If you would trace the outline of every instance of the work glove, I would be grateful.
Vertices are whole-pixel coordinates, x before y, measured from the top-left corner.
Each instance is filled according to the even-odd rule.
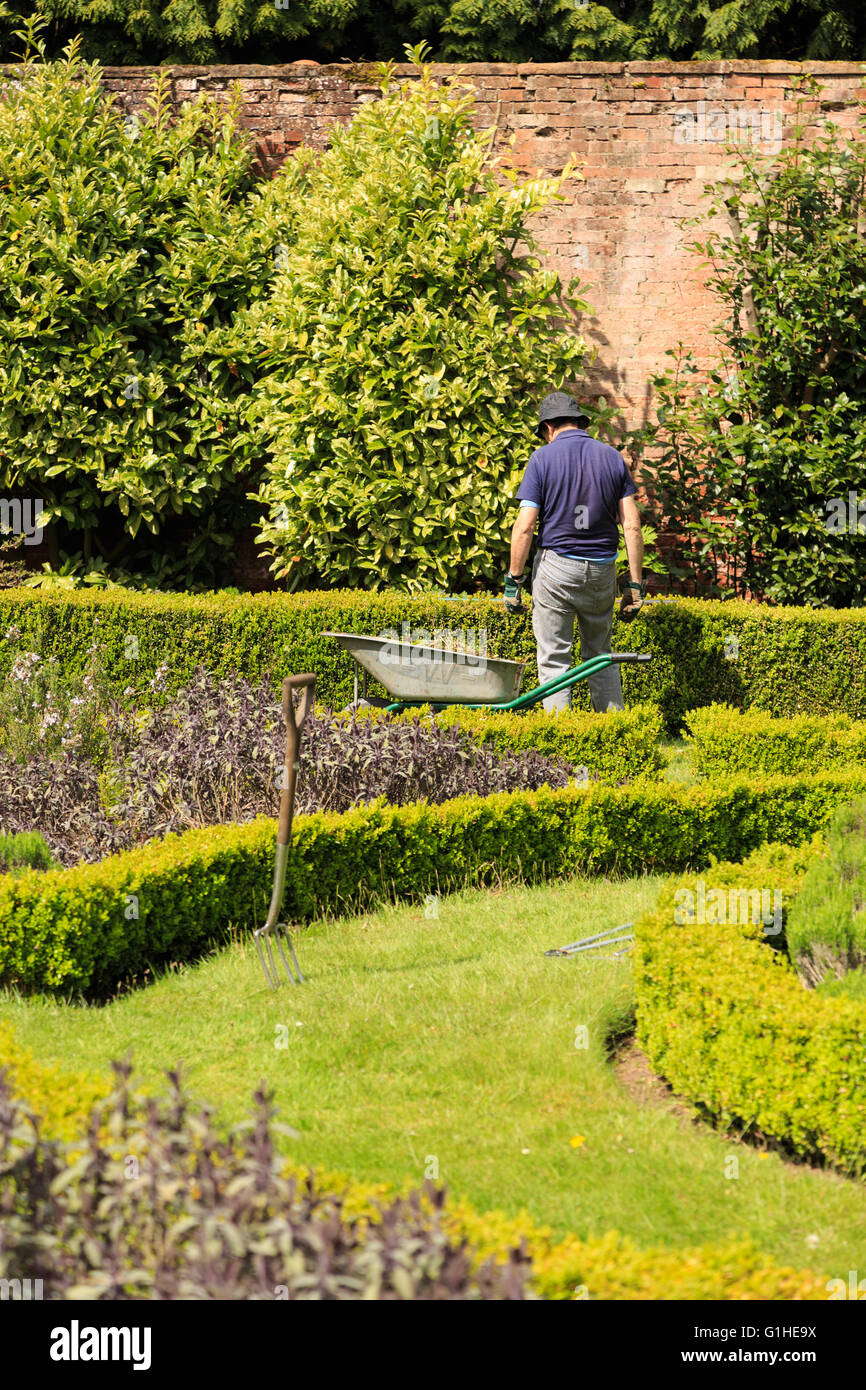
[[[505,576],[504,591],[504,599],[506,610],[512,613],[520,613],[522,605],[522,589],[525,582],[525,573],[515,577],[508,571]]]
[[[630,622],[638,615],[641,610],[646,590],[645,584],[629,579],[624,582],[623,595],[619,610],[620,619],[625,622]]]

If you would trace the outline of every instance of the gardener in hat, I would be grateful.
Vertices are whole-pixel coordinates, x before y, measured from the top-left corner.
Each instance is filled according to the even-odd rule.
[[[575,617],[578,623],[581,661],[610,650],[614,604],[616,597],[616,560],[620,523],[624,532],[629,569],[619,615],[629,622],[640,610],[645,587],[642,581],[643,546],[640,519],[635,500],[637,489],[619,452],[587,434],[588,417],[571,395],[558,391],[546,396],[539,410],[539,429],[546,443],[532,454],[517,495],[521,506],[512,532],[509,570],[505,579],[505,608],[519,612],[525,568],[535,527],[539,525],[539,549],[532,570],[533,628],[537,643],[539,679],[542,684],[571,667]],[[588,679],[594,710],[623,709],[620,668],[614,665]],[[572,695],[569,689],[543,699],[546,710],[567,709]]]

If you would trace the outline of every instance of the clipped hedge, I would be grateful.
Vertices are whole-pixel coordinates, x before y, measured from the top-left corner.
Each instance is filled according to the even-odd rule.
[[[866,1168],[866,1008],[860,1001],[823,997],[804,988],[784,951],[768,949],[761,923],[730,921],[730,910],[718,922],[682,921],[677,894],[685,889],[699,893],[694,877],[667,884],[655,909],[635,924],[635,982],[638,1039],[654,1069],[705,1115],[722,1126],[756,1132],[794,1154],[813,1159],[821,1158],[847,1172],[861,1174]],[[703,876],[706,890],[778,889],[789,903],[802,882],[806,867],[822,850],[815,844],[799,849],[769,845],[742,863],[717,863]]]
[[[411,900],[461,885],[510,880],[538,881],[579,871],[601,873],[672,872],[709,863],[714,855],[737,859],[770,839],[799,844],[825,825],[837,806],[866,791],[866,769],[806,778],[781,778],[688,788],[664,783],[539,790],[393,807],[380,803],[339,814],[322,813],[297,819],[287,878],[285,908],[289,920],[302,921],[386,899]],[[261,818],[251,823],[192,830],[95,863],[63,871],[30,872],[0,885],[0,982],[27,991],[102,995],[173,960],[188,960],[222,941],[235,927],[245,931],[264,920],[272,872],[276,822]]]
[[[690,759],[696,776],[704,778],[741,774],[788,775],[841,767],[851,763],[866,763],[866,721],[855,721],[843,714],[820,716],[798,715],[779,718],[760,710],[741,711],[725,705],[714,704],[686,714],[684,737],[690,745]]]
[[[318,698],[338,709],[351,702],[353,690],[351,658],[323,630],[400,634],[405,621],[419,642],[448,630],[484,632],[489,653],[528,662],[523,689],[538,682],[529,603],[520,617],[509,617],[499,599],[449,600],[440,596],[338,591],[236,596],[141,593],[128,591],[44,593],[26,589],[0,590],[0,635],[14,622],[24,634],[42,634],[45,655],[57,654],[66,669],[85,670],[88,648],[98,634],[113,691],[119,696],[130,686],[138,700],[154,700],[148,684],[161,663],[167,664],[166,691],[173,694],[201,663],[218,675],[234,670],[252,679],[268,671],[275,681],[288,673],[314,669],[319,677]],[[743,602],[679,600],[652,605],[630,626],[614,621],[613,648],[653,653],[653,662],[622,669],[626,702],[659,704],[669,729],[678,730],[687,711],[716,701],[766,710],[777,715],[843,713],[866,720],[866,609],[841,611],[766,607]],[[575,686],[575,704],[588,709],[588,688]],[[8,671],[9,653],[0,643],[0,678]]]
[[[653,775],[662,769],[664,762],[659,744],[663,731],[663,721],[657,705],[645,704],[630,709],[602,714],[581,710],[550,712],[535,707],[518,718],[511,714],[467,709],[456,706],[436,712],[434,718],[439,726],[460,729],[476,744],[491,746],[499,755],[514,750],[532,750],[549,757],[560,758],[604,781],[617,781]],[[431,713],[428,705],[394,715],[373,707],[359,709],[360,717],[408,721]]]
[[[59,1063],[46,1064],[37,1060],[30,1050],[18,1043],[11,1025],[0,1019],[0,1072],[7,1071],[12,1088],[26,1100],[28,1105],[42,1120],[41,1132],[53,1138],[70,1141],[81,1135],[90,1111],[111,1093],[112,1085],[108,1079],[82,1072],[68,1072]]]
[[[506,1264],[510,1252],[524,1244],[531,1262],[530,1279],[535,1293],[546,1300],[586,1299],[825,1299],[826,1278],[816,1272],[780,1266],[744,1239],[680,1250],[642,1250],[615,1231],[583,1240],[571,1235],[560,1241],[554,1240],[550,1228],[538,1226],[525,1211],[512,1218],[499,1211],[478,1212],[468,1201],[446,1194],[440,1217],[442,1227],[455,1243],[468,1243],[476,1270],[488,1258]],[[94,1107],[108,1099],[113,1087],[109,1079],[81,1073],[64,1074],[59,1067],[42,1065],[16,1041],[11,1026],[0,1024],[0,1073],[7,1068],[13,1089],[39,1117],[41,1136],[70,1142],[69,1161],[74,1164],[81,1150],[74,1142],[86,1133]],[[344,1174],[304,1167],[288,1159],[282,1171],[337,1204],[344,1220],[364,1219],[372,1225],[382,1220],[382,1209],[408,1193],[408,1183],[399,1192],[388,1184],[359,1181]]]

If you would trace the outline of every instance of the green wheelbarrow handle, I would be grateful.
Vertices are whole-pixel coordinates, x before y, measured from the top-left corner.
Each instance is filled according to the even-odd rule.
[[[549,696],[570,688],[575,684],[613,665],[644,663],[652,661],[652,654],[634,653],[607,653],[598,655],[564,672],[532,690],[507,703],[475,703],[432,701],[428,699],[418,699],[398,701],[386,707],[386,712],[397,713],[409,708],[425,705],[439,709],[455,705],[467,709],[483,709],[493,712],[516,712],[532,706]]]

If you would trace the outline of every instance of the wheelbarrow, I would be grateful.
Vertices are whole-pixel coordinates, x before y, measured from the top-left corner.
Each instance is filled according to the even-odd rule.
[[[651,660],[651,654],[631,653],[606,653],[597,655],[563,672],[524,694],[519,693],[526,663],[467,652],[451,651],[401,640],[330,631],[322,634],[336,639],[355,660],[355,705],[358,701],[358,670],[363,670],[363,699],[393,714],[414,706],[428,705],[436,709],[459,704],[465,708],[517,712],[535,705],[546,697],[567,689],[614,664],[645,663]],[[391,701],[367,699],[367,676],[372,676],[395,698]]]
[[[299,764],[300,737],[303,726],[313,707],[316,681],[316,674],[306,673],[285,678],[282,685],[282,705],[287,734],[285,762],[283,773],[272,894],[265,924],[253,933],[266,981],[275,990],[280,981],[277,963],[272,950],[272,941],[276,945],[290,983],[305,983],[287,924],[279,920],[282,906],[290,846],[296,781]],[[293,694],[296,689],[303,691],[299,714],[295,714]],[[285,940],[297,977],[293,973],[284,948]]]

